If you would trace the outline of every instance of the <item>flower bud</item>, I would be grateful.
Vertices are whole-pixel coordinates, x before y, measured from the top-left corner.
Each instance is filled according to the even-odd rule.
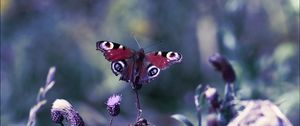
[[[144,118],[139,118],[139,119],[134,126],[149,126],[150,125],[146,119]]]
[[[231,82],[230,83],[234,82],[236,78],[235,73],[231,65],[228,60],[224,57],[217,53],[213,55],[209,58],[209,62],[213,65],[216,70],[221,72],[222,74],[223,79],[227,82]]]

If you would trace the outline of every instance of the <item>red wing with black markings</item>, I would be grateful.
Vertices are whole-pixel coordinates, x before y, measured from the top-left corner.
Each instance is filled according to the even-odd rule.
[[[111,66],[112,72],[116,75],[121,75],[120,80],[122,80],[133,83],[137,83],[141,84],[144,83],[148,83],[159,75],[160,71],[166,69],[173,64],[178,63],[182,61],[182,55],[176,52],[168,51],[170,52],[161,52],[163,51],[152,52],[145,54],[143,49],[138,50],[140,51],[135,51],[124,46],[120,44],[108,41],[98,41],[96,44],[96,48],[101,51],[106,59],[111,62]]]
[[[165,69],[172,65],[172,64],[181,62],[182,60],[182,55],[176,52],[171,52],[173,51],[165,52],[159,51],[157,52],[151,52],[146,54],[146,59],[152,64],[160,69],[164,70]]]
[[[103,52],[104,57],[109,61],[115,61],[127,59],[132,57],[134,53],[134,51],[120,44],[108,41],[99,41],[96,43],[96,47],[97,49],[95,50],[101,50],[99,51]]]
[[[165,52],[157,51],[159,52],[155,52],[147,53],[144,62],[144,66],[140,73],[140,83],[148,83],[159,75],[160,71],[160,70],[164,70],[166,69],[173,64],[178,63],[182,61],[182,55],[176,52],[168,51],[170,52]]]

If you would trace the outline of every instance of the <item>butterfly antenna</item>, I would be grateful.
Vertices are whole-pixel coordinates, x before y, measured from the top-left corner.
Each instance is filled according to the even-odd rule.
[[[139,48],[140,50],[141,48],[141,47],[139,43],[134,34],[133,32],[132,35],[136,42]]]

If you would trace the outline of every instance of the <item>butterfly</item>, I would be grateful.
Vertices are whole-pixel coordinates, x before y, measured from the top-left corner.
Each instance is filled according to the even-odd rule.
[[[106,59],[110,62],[111,62],[111,69],[113,73],[117,76],[117,75],[121,75],[120,80],[136,84],[141,84],[148,83],[159,75],[160,71],[166,69],[173,64],[178,63],[182,61],[182,55],[176,52],[168,51],[170,52],[164,52],[160,51],[145,53],[143,48],[141,48],[137,51],[134,50],[117,43],[109,41],[100,41],[96,42],[96,50],[97,50],[101,51]]]

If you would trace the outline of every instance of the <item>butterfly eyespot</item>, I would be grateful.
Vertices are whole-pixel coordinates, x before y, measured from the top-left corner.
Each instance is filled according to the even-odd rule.
[[[157,67],[153,65],[152,65],[149,67],[148,68],[147,72],[149,77],[152,78],[156,77],[156,75],[157,77],[160,71],[161,70]]]
[[[124,61],[116,61],[111,63],[111,68],[113,72],[113,73],[117,75],[122,73],[123,72],[126,65]]]
[[[103,50],[108,50],[113,49],[114,45],[112,42],[105,42],[107,41],[103,42],[101,45],[101,48],[105,49]]]
[[[175,60],[176,61],[177,60],[181,60],[181,55],[175,52],[170,51],[170,52],[167,53],[166,56],[169,60],[174,61]]]

